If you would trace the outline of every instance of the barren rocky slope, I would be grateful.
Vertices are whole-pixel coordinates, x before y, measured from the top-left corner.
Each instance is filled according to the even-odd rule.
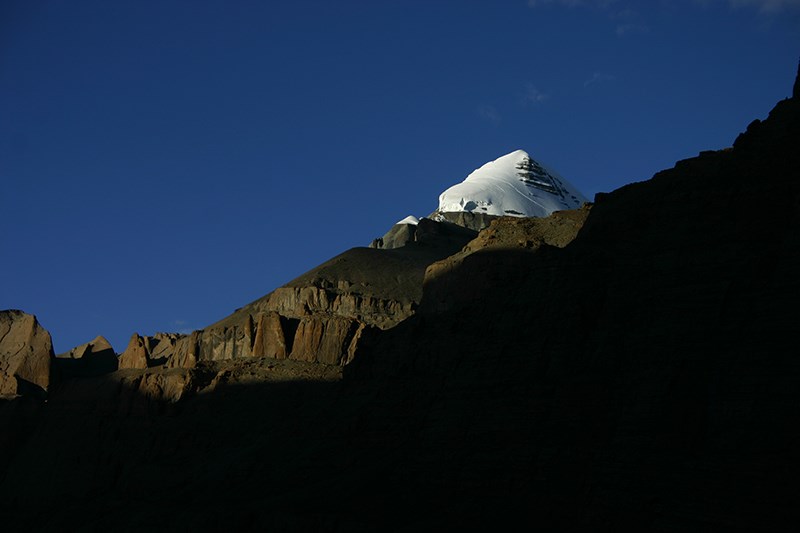
[[[417,228],[414,240],[401,248],[390,250],[377,250],[365,247],[351,249],[304,274],[210,326],[186,336],[174,336],[169,343],[161,343],[163,361],[169,368],[192,368],[198,361],[223,360],[247,357],[266,357],[342,365],[353,360],[364,335],[371,331],[392,327],[412,314],[421,299],[424,273],[427,266],[454,253],[475,236],[476,232],[445,221],[441,222],[423,219]],[[135,367],[155,366],[152,356],[137,357]]]
[[[461,253],[432,260],[415,271],[426,278],[421,300],[413,315],[363,338],[358,356],[345,366],[287,359],[199,360],[193,368],[132,369],[52,387],[47,405],[23,398],[0,404],[0,505],[7,527],[31,530],[75,529],[401,531],[463,528],[471,530],[536,529],[546,531],[789,532],[800,522],[797,505],[800,458],[795,435],[800,399],[800,361],[796,355],[800,241],[795,228],[800,210],[800,90],[796,84],[793,97],[779,103],[764,122],[754,121],[729,149],[701,154],[651,178],[598,197],[592,207],[533,222],[496,221]]]

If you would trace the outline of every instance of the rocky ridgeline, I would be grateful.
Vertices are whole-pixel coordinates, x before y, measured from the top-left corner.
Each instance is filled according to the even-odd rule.
[[[417,225],[398,224],[368,248],[354,248],[338,256],[258,300],[241,308],[228,317],[206,328],[175,340],[166,362],[167,366],[189,368],[203,360],[217,361],[245,357],[266,357],[344,366],[353,360],[366,339],[382,330],[390,329],[414,314],[421,301],[426,278],[434,271],[445,268],[439,262],[458,261],[479,248],[501,245],[496,235],[508,233],[507,238],[530,248],[542,243],[563,247],[575,236],[586,214],[580,209],[576,215],[555,214],[540,223],[527,218],[499,217],[469,213],[442,213],[436,219],[422,218]],[[497,230],[487,229],[479,234],[477,230],[487,228],[494,220]]]
[[[263,357],[343,366],[355,359],[364,339],[377,332],[393,327],[413,314],[421,299],[426,268],[432,263],[455,253],[475,236],[476,232],[445,221],[439,222],[423,218],[414,233],[414,238],[393,249],[354,248],[345,252],[265,296],[245,306],[219,322],[185,336],[174,335],[168,342],[158,341],[163,350],[161,358],[168,368],[192,368],[200,361],[216,361],[240,358]],[[119,360],[126,362],[124,367],[144,368],[156,364],[147,352],[146,341],[134,339]]]
[[[201,363],[253,358],[262,358],[339,366],[351,363],[371,336],[395,326],[415,313],[425,286],[427,306],[438,299],[443,306],[451,289],[435,282],[439,277],[460,265],[466,258],[480,250],[513,247],[535,250],[544,245],[563,247],[575,236],[588,212],[588,207],[572,212],[559,212],[545,219],[506,217],[482,217],[482,221],[492,225],[480,233],[446,221],[422,220],[413,233],[413,238],[392,249],[355,248],[338,256],[207,328],[187,334],[157,333],[149,337],[134,332],[125,350],[118,354],[104,337],[100,336],[52,359],[55,379],[61,381],[73,378],[105,375],[115,371],[140,370],[145,372],[124,378],[125,386],[153,398],[158,390],[165,400],[175,401],[191,390],[202,388],[184,372],[169,372],[176,369],[194,369]],[[16,331],[35,318],[23,313],[6,312]],[[4,391],[15,391],[10,379],[5,379]]]
[[[44,353],[36,343],[47,331],[37,329],[30,339],[20,337],[19,331],[41,328],[35,318],[20,312],[5,312],[5,321],[14,333],[7,336],[8,354],[3,355],[2,392],[7,395],[16,394],[18,380],[23,379],[48,389],[51,359],[56,380],[104,375],[119,370],[193,369],[203,361],[222,361],[247,358],[264,358],[341,366],[352,362],[361,348],[364,340],[379,331],[394,327],[414,313],[422,297],[423,282],[427,266],[458,251],[475,236],[476,232],[446,221],[423,220],[415,230],[413,239],[404,242],[395,249],[356,248],[349,250],[244,307],[216,323],[190,334],[160,333],[150,336],[134,333],[125,349],[117,356],[109,342],[101,336],[53,358],[37,355],[38,359],[23,357],[28,349]],[[127,385],[150,387],[150,377]],[[46,365],[40,373],[48,378],[30,378],[41,365]],[[174,399],[177,395],[169,392],[168,397]]]

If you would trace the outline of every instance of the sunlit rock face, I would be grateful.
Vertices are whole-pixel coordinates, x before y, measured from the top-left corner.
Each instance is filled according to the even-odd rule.
[[[27,387],[36,390],[46,391],[50,385],[51,375],[51,361],[54,356],[50,333],[40,325],[36,317],[18,310],[0,311],[0,395],[11,396],[19,394]]]

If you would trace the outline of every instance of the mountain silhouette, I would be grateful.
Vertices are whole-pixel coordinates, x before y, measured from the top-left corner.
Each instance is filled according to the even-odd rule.
[[[800,95],[779,102],[764,121],[756,120],[726,149],[698,154],[650,178],[598,196],[580,209],[558,211],[546,218],[497,217],[480,234],[449,222],[422,219],[402,247],[352,249],[201,332],[170,341],[176,348],[150,360],[146,341],[132,340],[145,366],[52,380],[46,400],[25,393],[0,403],[0,511],[8,530],[386,531],[523,529],[578,532],[792,531],[800,521],[798,506],[800,370],[796,349],[800,238],[796,229],[800,208]]]

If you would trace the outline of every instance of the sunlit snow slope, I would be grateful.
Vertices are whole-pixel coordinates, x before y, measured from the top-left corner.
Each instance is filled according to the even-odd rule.
[[[518,150],[483,165],[474,171],[462,182],[447,189],[440,195],[438,212],[460,212],[464,211],[499,216],[545,217],[558,210],[573,209],[581,206],[587,199],[573,186],[556,173],[534,160],[523,150]]]

